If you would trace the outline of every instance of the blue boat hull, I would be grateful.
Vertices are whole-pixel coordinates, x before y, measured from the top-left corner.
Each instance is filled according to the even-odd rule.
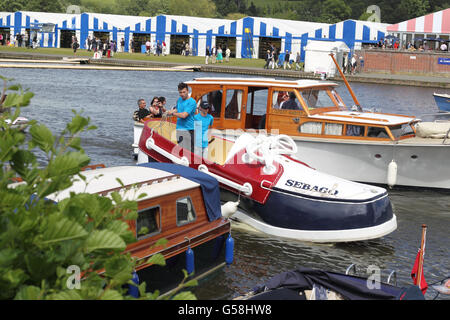
[[[325,200],[313,197],[297,197],[286,192],[276,192],[271,193],[264,205],[244,197],[241,198],[240,206],[247,214],[255,219],[275,227],[293,230],[314,231],[334,231],[358,229],[363,229],[381,225],[392,220],[394,216],[390,200],[386,193],[369,201],[339,201]],[[236,195],[222,189],[221,194],[221,201],[235,201]]]
[[[345,230],[367,228],[379,225],[393,219],[393,213],[390,201],[387,194],[367,202],[354,202],[324,201],[320,199],[301,197],[297,197],[284,193],[272,192],[265,205],[254,203],[255,209],[259,214],[262,220],[271,225],[283,228],[316,231]]]
[[[448,97],[437,95],[435,94],[433,95],[436,103],[440,111],[450,112],[450,98]]]

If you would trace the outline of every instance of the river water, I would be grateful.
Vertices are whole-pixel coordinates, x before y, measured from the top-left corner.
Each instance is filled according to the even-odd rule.
[[[388,191],[398,220],[398,230],[380,239],[353,243],[329,245],[314,244],[272,237],[241,227],[234,227],[232,233],[235,243],[235,262],[217,272],[193,290],[199,299],[230,299],[244,293],[278,273],[293,269],[299,266],[323,269],[343,273],[351,263],[357,264],[359,272],[364,273],[369,266],[378,266],[384,281],[391,270],[396,270],[398,286],[412,284],[410,273],[420,244],[422,223],[428,226],[424,271],[426,280],[430,284],[450,275],[450,192],[419,189],[394,189]],[[131,116],[137,105],[138,98],[145,98],[148,104],[153,96],[166,96],[168,107],[174,106],[177,96],[177,83],[199,77],[243,77],[231,75],[184,72],[159,72],[75,70],[2,69],[0,75],[16,79],[11,83],[17,83],[35,93],[31,106],[22,109],[22,115],[30,119],[35,119],[49,127],[55,133],[60,133],[73,114],[71,109],[91,118],[91,123],[99,128],[82,136],[82,146],[91,159],[91,164],[100,163],[110,166],[135,164],[130,154],[133,140],[133,122]],[[354,83],[352,86],[363,108],[375,108],[384,112],[418,115],[438,112],[431,93],[440,89]],[[354,104],[342,82],[337,89],[348,105]],[[435,298],[436,291],[428,289],[426,299]],[[449,299],[441,295],[437,299]]]

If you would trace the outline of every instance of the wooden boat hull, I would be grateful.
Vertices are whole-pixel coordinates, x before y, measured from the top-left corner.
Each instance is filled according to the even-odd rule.
[[[186,257],[184,252],[166,259],[166,266],[153,265],[141,270],[137,271],[139,282],[146,281],[146,292],[153,292],[158,289],[161,295],[168,294],[180,284],[184,277],[182,270],[186,268]],[[209,240],[193,248],[195,260],[195,267],[194,274],[188,278],[200,280],[204,278],[208,275],[219,270],[225,266],[225,244],[228,234],[223,235]]]
[[[450,112],[450,95],[446,94],[438,94],[434,93],[433,96],[438,107],[440,111],[449,112]]]

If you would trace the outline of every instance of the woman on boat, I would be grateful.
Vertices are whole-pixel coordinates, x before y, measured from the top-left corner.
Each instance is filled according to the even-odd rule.
[[[160,99],[160,98],[155,96],[152,100],[151,103],[149,110],[152,117],[154,118],[158,118],[162,117],[163,112],[165,112],[165,110],[162,106]]]

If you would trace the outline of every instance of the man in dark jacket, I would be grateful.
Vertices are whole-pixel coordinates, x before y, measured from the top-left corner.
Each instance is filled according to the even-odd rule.
[[[289,99],[283,103],[281,104],[280,109],[301,110],[300,109],[298,105],[295,100],[296,98],[296,97],[294,92],[289,92]]]

